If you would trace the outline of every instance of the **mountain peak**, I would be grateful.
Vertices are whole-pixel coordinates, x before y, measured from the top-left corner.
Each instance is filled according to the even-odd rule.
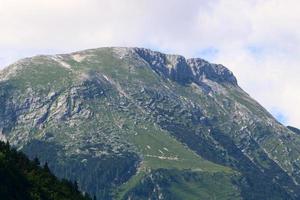
[[[193,58],[187,59],[180,55],[176,55],[166,54],[155,51],[149,49],[139,48],[132,48],[131,50],[138,54],[141,57],[157,72],[163,74],[167,77],[182,83],[189,82],[201,82],[205,78],[218,82],[229,83],[237,86],[237,80],[231,71],[222,65],[209,63],[203,59],[199,58]]]

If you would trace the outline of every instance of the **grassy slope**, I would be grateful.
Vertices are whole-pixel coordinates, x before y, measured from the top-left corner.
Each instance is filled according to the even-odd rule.
[[[198,199],[209,199],[207,200],[219,199],[230,200],[241,199],[240,192],[237,187],[234,187],[232,182],[238,178],[225,173],[195,172],[189,170],[167,169],[157,169],[144,176],[138,183],[136,187],[130,189],[125,195],[123,199],[141,200],[144,199],[155,199],[176,200],[187,199],[191,200]]]
[[[146,177],[150,172],[162,169],[166,169],[170,170],[177,169],[172,173],[177,174],[181,174],[182,171],[187,170],[192,171],[196,173],[207,172],[212,175],[219,172],[230,175],[236,174],[229,168],[218,165],[208,161],[202,158],[190,150],[185,146],[172,137],[166,132],[150,126],[145,128],[145,125],[143,129],[136,129],[134,134],[130,134],[130,138],[142,154],[144,159],[136,175],[134,176],[127,182],[121,186],[118,192],[118,198],[121,199],[131,190],[141,184],[141,180]],[[191,192],[190,196],[196,197],[200,193],[199,187],[203,190],[207,190],[207,195],[212,194],[213,190],[210,184],[200,184],[195,181],[184,181],[181,179],[172,186],[171,191],[177,192],[183,195],[187,195],[185,191],[179,189],[183,187],[188,188],[189,193]],[[228,188],[232,188],[229,178],[228,180],[224,180],[224,184],[227,184]]]

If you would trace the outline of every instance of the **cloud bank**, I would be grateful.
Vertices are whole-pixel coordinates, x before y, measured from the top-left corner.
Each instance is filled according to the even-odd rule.
[[[181,54],[187,57],[202,57],[212,62],[222,63],[234,72],[238,79],[241,86],[279,119],[284,123],[300,127],[300,71],[300,0],[249,0],[245,1],[235,0],[163,0],[112,0],[108,1],[96,0],[0,0],[0,66],[4,66],[22,57],[40,54],[61,53],[83,49],[105,46],[137,46],[146,47],[169,53]]]

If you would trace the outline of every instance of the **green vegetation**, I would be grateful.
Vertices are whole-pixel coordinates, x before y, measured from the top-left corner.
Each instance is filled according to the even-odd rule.
[[[177,169],[189,169],[202,171],[219,172],[221,171],[230,173],[234,172],[229,168],[215,164],[206,160],[202,158],[194,152],[171,136],[166,132],[158,129],[152,126],[148,125],[143,128],[136,129],[136,134],[131,135],[132,140],[144,156],[144,164],[146,168],[157,169],[163,168],[170,169],[174,168]]]
[[[122,185],[117,191],[117,198],[120,199],[124,198],[128,192],[139,185],[143,179],[148,176],[153,171],[164,169],[168,169],[174,172],[178,173],[183,170],[189,170],[197,173],[197,172],[222,173],[230,175],[234,175],[234,171],[229,168],[219,165],[213,163],[206,160],[202,158],[194,152],[189,149],[166,132],[149,125],[140,126],[140,128],[135,127],[135,132],[129,135],[129,139],[135,144],[143,156],[143,160],[139,168],[139,170],[129,181]],[[179,186],[182,183],[178,183]]]
[[[15,150],[10,147],[8,143],[0,142],[0,199],[11,200],[82,200],[89,200],[91,199],[86,193],[85,197],[79,190],[76,182],[73,183],[69,181],[65,180],[58,180],[50,171],[47,162],[42,168],[37,158],[31,161],[22,153]]]
[[[13,87],[18,89],[22,92],[27,89],[30,88],[37,91],[44,92],[49,92],[49,90],[60,90],[67,87],[71,85],[73,75],[72,71],[62,66],[57,62],[45,56],[39,56],[32,59],[32,62],[28,62],[28,59],[20,62],[24,62],[22,68],[14,73],[17,75],[8,81]]]
[[[151,172],[142,178],[139,183],[133,188],[128,191],[124,198],[125,199],[140,200],[153,199],[176,200],[180,200],[184,199],[193,200],[203,199],[212,200],[216,199],[233,200],[242,199],[240,193],[240,192],[234,184],[234,183],[239,181],[239,177],[221,173],[201,172],[194,172],[187,170],[165,169],[158,169]]]

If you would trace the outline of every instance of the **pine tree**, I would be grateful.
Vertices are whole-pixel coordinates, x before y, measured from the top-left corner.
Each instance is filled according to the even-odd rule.
[[[46,161],[44,166],[45,167],[43,167],[45,171],[50,173],[50,170],[47,162]]]
[[[40,162],[38,158],[36,156],[33,161],[36,166],[40,166]]]
[[[75,180],[73,184],[73,185],[75,191],[79,191],[78,184],[76,180]]]

